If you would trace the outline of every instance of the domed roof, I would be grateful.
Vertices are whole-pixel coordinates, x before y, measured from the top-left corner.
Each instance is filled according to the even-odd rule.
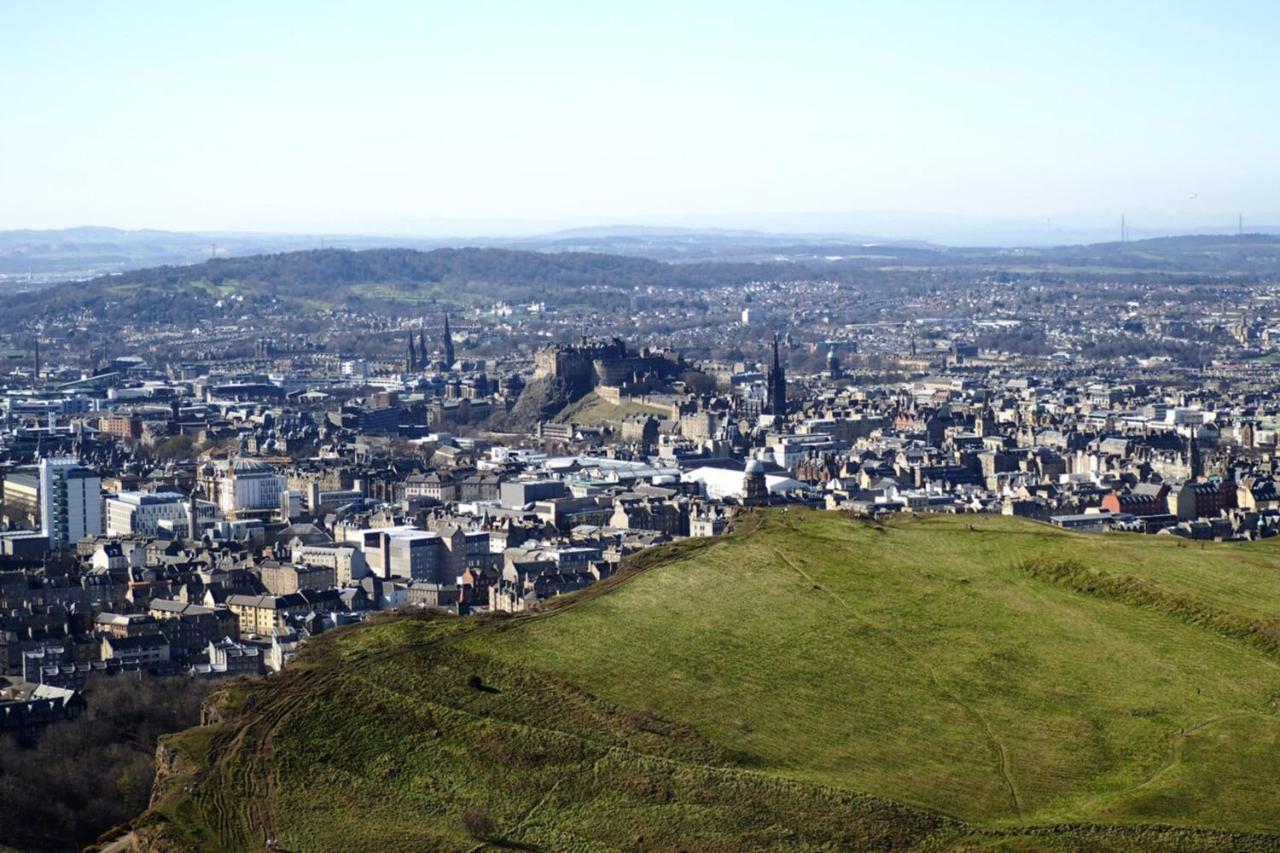
[[[238,459],[232,464],[233,471],[237,474],[261,472],[270,470],[266,464],[258,461],[243,459]]]
[[[764,474],[765,470],[764,464],[761,460],[753,458],[747,462],[744,470],[746,474]]]

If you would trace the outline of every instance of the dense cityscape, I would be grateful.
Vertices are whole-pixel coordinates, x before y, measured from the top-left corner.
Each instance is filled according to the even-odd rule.
[[[685,3],[87,3],[0,3],[0,821],[0,853],[494,853],[514,850],[553,853],[1262,853],[1280,850],[1280,170],[1273,88],[1280,6],[1248,0],[1209,4]]]
[[[86,352],[82,340],[102,340],[100,325],[80,314],[10,333],[4,403],[2,577],[7,726],[75,710],[75,690],[118,671],[201,678],[279,670],[309,636],[397,607],[519,612],[612,575],[625,555],[663,542],[724,533],[745,506],[787,504],[874,516],[890,513],[998,513],[1080,530],[1121,530],[1202,540],[1247,540],[1276,535],[1280,506],[1273,461],[1277,437],[1277,286],[1110,283],[1066,286],[1046,305],[1047,285],[1008,276],[928,276],[903,292],[828,281],[775,281],[692,293],[635,286],[632,314],[611,315],[546,303],[478,305],[413,316],[317,311],[311,316],[240,315],[215,323],[127,325],[108,343]],[[362,346],[345,347],[358,323]],[[613,337],[576,337],[587,327]]]

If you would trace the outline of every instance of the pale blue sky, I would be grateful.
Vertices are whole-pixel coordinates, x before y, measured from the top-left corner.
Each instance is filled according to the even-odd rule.
[[[124,227],[421,233],[450,229],[439,220],[733,221],[733,215],[762,212],[908,210],[1000,217],[1112,217],[1126,211],[1178,218],[1280,210],[1279,4],[1272,2],[847,2],[725,3],[355,2],[71,2],[0,0],[0,228],[101,224]],[[496,228],[477,221],[454,231]]]

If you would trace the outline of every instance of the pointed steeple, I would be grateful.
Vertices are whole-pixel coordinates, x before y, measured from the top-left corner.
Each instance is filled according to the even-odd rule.
[[[197,492],[197,485],[193,482],[189,498],[188,511],[188,538],[190,542],[195,542],[197,538],[198,524]]]
[[[767,377],[767,384],[769,413],[777,417],[786,416],[786,384],[785,371],[780,362],[779,345],[779,340],[775,331],[772,342],[772,351],[773,361]]]
[[[455,353],[448,313],[444,313],[444,325],[442,335],[442,347],[447,367],[452,367],[455,360]]]
[[[406,363],[406,372],[412,372],[418,369],[418,360],[412,331],[410,331],[408,338],[408,353]]]
[[[1191,428],[1188,453],[1188,463],[1190,471],[1190,477],[1192,480],[1199,481],[1203,480],[1204,474],[1203,462],[1196,438],[1196,429],[1194,425]]]
[[[427,341],[425,333],[425,327],[419,332],[419,363],[421,367],[425,368],[429,366],[428,361],[428,356],[429,350],[427,345]]]

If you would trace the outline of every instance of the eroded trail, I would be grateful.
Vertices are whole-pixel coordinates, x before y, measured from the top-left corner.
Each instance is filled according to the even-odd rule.
[[[223,839],[241,849],[285,849],[280,842],[279,827],[271,805],[279,786],[279,768],[275,759],[275,738],[294,713],[316,698],[330,693],[338,684],[342,673],[335,668],[306,667],[286,670],[275,683],[269,681],[270,693],[254,707],[254,720],[238,729],[230,740],[220,746],[211,773],[218,778],[210,793],[200,797],[201,808]],[[369,655],[373,659],[405,654],[403,649]]]

